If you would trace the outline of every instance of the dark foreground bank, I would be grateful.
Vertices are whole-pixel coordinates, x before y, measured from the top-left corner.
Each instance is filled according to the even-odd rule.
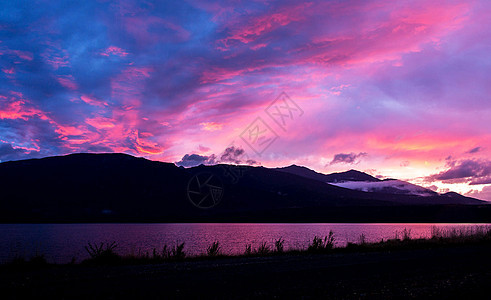
[[[390,251],[292,255],[257,257],[233,257],[214,260],[203,260],[172,262],[163,264],[145,265],[94,266],[88,265],[56,265],[42,268],[14,269],[3,266],[0,270],[0,287],[3,297],[11,299],[39,297],[60,298],[92,298],[105,299],[128,298],[178,298],[191,297],[224,299],[237,298],[266,298],[279,297],[312,298],[323,297],[351,299],[366,298],[446,298],[489,299],[491,280],[491,244],[486,244],[472,245],[458,245],[436,248]]]

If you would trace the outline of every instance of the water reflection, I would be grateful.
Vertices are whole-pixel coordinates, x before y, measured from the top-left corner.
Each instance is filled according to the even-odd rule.
[[[60,263],[69,262],[75,257],[78,261],[88,257],[83,247],[88,243],[115,242],[119,245],[116,249],[118,253],[125,254],[152,253],[153,248],[160,249],[166,244],[172,246],[179,242],[185,242],[185,252],[192,255],[203,253],[212,242],[219,241],[222,247],[223,252],[233,254],[243,253],[247,244],[252,244],[253,249],[266,241],[271,247],[276,239],[281,238],[285,240],[285,249],[294,248],[305,248],[314,236],[326,236],[330,230],[334,231],[338,247],[344,245],[348,242],[358,242],[361,234],[365,235],[367,241],[377,241],[394,237],[405,229],[411,230],[411,238],[430,237],[433,226],[443,229],[463,229],[475,226],[487,226],[488,224],[346,224],[339,223],[333,224],[245,224],[223,223],[212,224],[206,223],[178,224],[0,224],[0,261],[4,262],[18,256],[27,258],[37,254],[44,254],[49,262],[56,262]]]

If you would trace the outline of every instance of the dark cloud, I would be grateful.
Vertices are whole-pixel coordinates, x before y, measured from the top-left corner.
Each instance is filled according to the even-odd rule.
[[[471,154],[473,154],[479,152],[481,149],[481,147],[476,147],[472,149],[466,152],[466,153]]]
[[[469,183],[470,185],[485,184],[491,184],[491,161],[474,159],[469,159],[465,160],[453,160],[447,161],[447,167],[448,169],[437,174],[426,177],[426,182],[440,181],[447,183]]]
[[[0,144],[0,162],[3,162],[11,160],[15,160],[25,155],[26,153],[27,152],[22,149],[15,149],[9,144],[4,143]]]
[[[367,153],[363,152],[356,154],[352,152],[352,153],[347,154],[343,153],[336,154],[333,159],[329,164],[330,165],[341,163],[348,164],[355,164],[359,162],[359,160],[358,159],[367,155]]]
[[[220,163],[229,164],[238,164],[257,165],[258,163],[257,161],[250,159],[244,149],[235,146],[231,146],[226,148],[222,154],[218,157],[214,154],[209,156],[205,156],[197,154],[187,154],[178,162],[176,162],[176,165],[186,167],[190,167],[197,166],[201,164],[208,165],[212,165]]]
[[[244,149],[232,146],[225,149],[225,150],[220,157],[220,162],[225,163],[240,164],[244,164],[253,165],[258,163],[254,160],[250,159]]]
[[[192,167],[197,166],[202,164],[207,165],[212,165],[216,163],[216,159],[215,155],[208,156],[204,156],[196,154],[187,154],[183,156],[183,157],[180,162],[176,162],[176,165],[186,167]]]
[[[485,184],[491,184],[491,176],[488,172],[488,175],[483,177],[477,178],[475,178],[468,184],[472,185]]]

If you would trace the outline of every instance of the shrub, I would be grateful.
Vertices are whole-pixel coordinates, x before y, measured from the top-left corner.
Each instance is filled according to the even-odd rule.
[[[90,256],[90,261],[99,263],[104,264],[109,264],[114,263],[120,260],[121,256],[114,252],[114,250],[118,245],[114,242],[110,243],[112,244],[106,243],[108,244],[102,243],[100,245],[94,244],[93,246],[90,242],[85,248]]]

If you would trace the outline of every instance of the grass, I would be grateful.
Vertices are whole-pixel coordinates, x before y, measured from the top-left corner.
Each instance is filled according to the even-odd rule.
[[[102,264],[117,264],[121,261],[122,257],[113,250],[117,248],[117,244],[114,242],[109,244],[101,243],[99,245],[95,244],[88,243],[88,244],[85,248],[89,255],[91,259],[83,261],[85,263]]]
[[[396,232],[394,238],[375,242],[369,242],[364,234],[360,235],[357,243],[348,242],[346,246],[336,247],[336,235],[331,231],[324,237],[315,236],[306,248],[297,248],[285,249],[284,239],[280,238],[274,241],[272,246],[265,242],[260,243],[257,248],[253,248],[251,244],[246,244],[244,254],[231,255],[223,253],[220,242],[216,241],[209,245],[203,254],[189,257],[185,251],[185,243],[177,243],[173,246],[164,245],[162,249],[158,250],[154,248],[151,255],[147,252],[136,255],[119,255],[116,250],[118,245],[114,242],[112,243],[88,244],[85,248],[90,257],[82,262],[82,264],[100,265],[139,264],[155,264],[176,261],[210,259],[217,259],[227,257],[260,257],[282,255],[313,255],[321,253],[336,253],[359,252],[410,250],[461,245],[484,244],[491,244],[491,227],[472,227],[464,229],[447,229],[443,230],[437,227],[432,227],[430,238],[412,238],[411,229],[405,229],[400,232]],[[19,257],[8,264],[12,266],[37,267],[48,265],[44,257],[39,255],[27,261]]]
[[[215,257],[219,255],[220,253],[221,248],[219,242],[217,241],[215,242],[213,242],[207,249],[207,255],[211,257]]]
[[[251,256],[252,254],[252,246],[251,244],[247,244],[246,247],[244,254],[246,256]]]
[[[473,227],[462,229],[446,229],[444,230],[437,227],[432,227],[431,236],[430,238],[419,238],[415,239],[411,237],[411,230],[405,229],[400,233],[396,231],[395,238],[384,241],[370,243],[366,242],[366,239],[362,233],[359,239],[359,243],[348,243],[344,249],[351,251],[381,251],[404,250],[409,250],[427,248],[431,248],[460,245],[485,244],[491,244],[491,227]]]
[[[327,252],[333,249],[336,243],[335,238],[333,231],[330,231],[328,236],[325,236],[324,239],[321,238],[317,236],[314,237],[312,243],[308,246],[307,251],[308,252],[316,253],[323,252]]]
[[[271,251],[269,247],[266,242],[262,242],[259,247],[258,247],[254,253],[258,255],[263,256],[269,254]]]
[[[278,253],[283,253],[284,251],[284,239],[280,238],[279,239],[275,241],[274,246],[275,244],[275,251]]]

